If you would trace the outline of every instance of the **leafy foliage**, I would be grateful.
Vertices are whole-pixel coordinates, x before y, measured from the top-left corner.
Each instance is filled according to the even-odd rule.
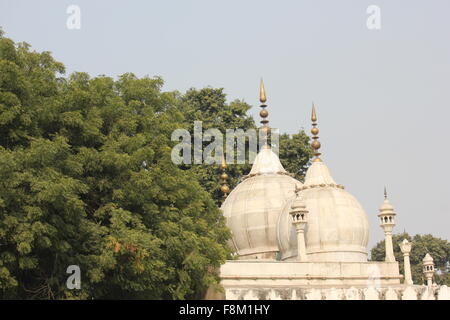
[[[193,121],[202,121],[203,132],[212,128],[217,128],[225,137],[226,129],[241,129],[245,131],[251,129],[257,129],[254,119],[246,113],[252,107],[245,102],[240,100],[236,100],[226,104],[226,96],[223,92],[223,89],[205,88],[199,90],[195,89],[190,89],[182,98],[181,109],[186,116],[185,126],[193,134]],[[303,181],[306,170],[313,153],[309,143],[309,138],[304,131],[300,131],[296,134],[292,135],[284,134],[280,135],[279,148],[279,154],[281,162],[287,171],[293,174],[295,178]],[[196,174],[200,183],[206,191],[208,189],[218,205],[222,202],[222,194],[220,190],[219,170],[217,165],[192,165],[183,167],[192,171]],[[233,189],[251,169],[251,164],[247,163],[243,164],[233,164],[228,166],[227,172],[231,189]],[[247,141],[246,150],[248,150],[248,138]],[[247,152],[246,159],[249,159]]]
[[[438,284],[442,284],[450,285],[450,272],[449,268],[450,258],[450,242],[444,239],[436,238],[429,234],[425,235],[420,235],[418,234],[413,237],[406,233],[393,235],[393,240],[394,254],[396,259],[399,263],[401,273],[404,274],[403,255],[400,249],[400,244],[405,238],[412,243],[412,249],[410,255],[411,270],[414,284],[421,284],[425,282],[422,270],[422,260],[427,252],[433,257],[436,271],[434,281]],[[384,261],[385,257],[385,244],[384,240],[377,243],[371,250],[371,259],[374,261]]]
[[[92,78],[86,73],[74,73],[64,78],[65,65],[54,60],[49,52],[33,52],[27,43],[15,43],[0,32],[0,298],[31,299],[143,298],[160,299],[182,299],[202,297],[207,288],[218,284],[217,270],[229,253],[226,243],[230,235],[218,206],[221,200],[217,167],[209,165],[177,166],[171,161],[171,150],[174,144],[170,139],[173,130],[179,128],[191,129],[194,121],[203,121],[203,129],[256,128],[253,119],[247,115],[250,106],[239,99],[228,104],[223,89],[191,89],[184,94],[162,91],[163,79],[156,77],[138,78],[129,72],[116,79],[104,76]],[[300,132],[294,136],[282,135],[280,153],[283,164],[301,179],[311,154],[306,133]],[[80,266],[82,276],[81,290],[66,289],[67,269],[71,264]],[[231,188],[251,169],[247,165],[230,165]]]
[[[284,134],[280,135],[280,143],[279,154],[280,160],[285,169],[290,173],[294,175],[294,178],[303,182],[305,177],[306,171],[309,164],[310,160],[313,156],[313,152],[311,146],[310,148],[309,139],[310,139],[303,130],[302,130],[297,133],[292,135]]]
[[[178,299],[199,297],[210,284],[217,282],[217,276],[212,271],[225,261],[227,250],[225,244],[229,234],[219,210],[208,193],[202,189],[191,172],[179,169],[170,159],[170,133],[184,121],[182,114],[177,108],[178,94],[161,92],[163,81],[159,78],[137,78],[131,74],[124,74],[116,81],[108,77],[89,78],[86,73],[74,73],[67,79],[59,77],[65,68],[47,53],[31,52],[26,44],[15,44],[9,39],[2,37],[0,43],[0,297],[5,298],[130,298]],[[66,289],[66,268],[71,264],[79,265],[82,272],[82,288],[79,292]]]

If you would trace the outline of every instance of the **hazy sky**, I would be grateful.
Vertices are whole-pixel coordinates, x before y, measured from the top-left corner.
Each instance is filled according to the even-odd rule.
[[[311,101],[315,102],[318,113],[323,159],[330,168],[335,180],[358,198],[368,214],[371,227],[370,246],[384,237],[376,216],[383,199],[383,186],[387,186],[390,199],[397,212],[397,225],[393,232],[428,233],[450,240],[450,155],[448,139],[450,132],[450,1],[375,0],[245,1],[182,0],[176,1],[46,0],[34,1],[0,0],[0,24],[8,37],[32,44],[34,49],[51,51],[56,59],[64,63],[68,72],[85,71],[94,76],[102,74],[113,76],[130,71],[138,75],[162,75],[166,84],[164,89],[184,91],[191,87],[223,87],[231,100],[239,98],[255,106],[251,112],[257,120],[259,78],[263,77],[266,85],[270,125],[290,134],[303,127],[310,130],[309,116]],[[66,26],[67,6],[78,5],[81,11],[81,30],[69,30]],[[378,5],[381,10],[381,30],[369,30],[366,25],[368,5]]]

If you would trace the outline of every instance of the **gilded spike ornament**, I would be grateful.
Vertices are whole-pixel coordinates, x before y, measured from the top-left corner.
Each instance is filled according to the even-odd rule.
[[[226,170],[228,167],[225,160],[225,157],[222,157],[222,162],[220,166],[220,168],[222,171],[220,178],[221,178],[221,188],[220,188],[223,194],[223,199],[227,198],[228,194],[230,193],[230,189],[228,183],[228,179],[229,177],[227,173],[226,174]]]
[[[267,101],[264,84],[263,80],[261,78],[260,87],[260,99],[261,105],[259,106],[263,109],[260,111],[260,115],[262,119],[261,122],[261,124],[266,127],[269,121],[267,119],[268,115],[268,111],[265,108],[268,106],[264,103]]]
[[[264,144],[263,142],[264,147],[270,147],[270,128],[268,125],[269,121],[267,118],[269,114],[267,110],[266,109],[267,105],[264,103],[268,100],[266,94],[263,80],[261,78],[260,87],[260,98],[261,105],[259,106],[263,109],[260,112],[261,121],[260,122],[262,125],[260,129],[261,131],[262,129],[262,137],[260,136],[263,140],[264,138]]]
[[[265,89],[263,81],[263,79],[261,79],[260,84],[260,101],[261,103],[265,103],[267,100],[266,94],[265,93]]]
[[[311,134],[312,132],[313,138],[312,136],[313,141],[311,145],[314,150],[315,160],[313,161],[320,161],[322,160],[318,157],[322,154],[318,151],[320,149],[321,145],[322,144],[318,141],[319,137],[318,136],[319,130],[317,127],[317,117],[315,107],[313,102],[312,107],[312,113],[311,117],[312,125]]]

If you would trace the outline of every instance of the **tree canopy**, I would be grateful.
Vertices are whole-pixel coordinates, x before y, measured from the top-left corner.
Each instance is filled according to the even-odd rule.
[[[422,261],[427,252],[433,257],[436,271],[434,281],[438,284],[450,286],[450,242],[446,240],[435,237],[430,234],[422,235],[418,234],[414,236],[410,236],[407,232],[393,235],[393,240],[394,254],[396,259],[399,263],[401,273],[404,274],[403,255],[400,249],[400,244],[405,238],[412,243],[412,249],[410,255],[411,270],[414,284],[422,284],[426,282],[422,271]],[[371,260],[376,261],[384,261],[385,257],[385,242],[384,240],[377,243],[371,250]]]
[[[217,280],[210,268],[220,266],[227,256],[226,240],[229,236],[222,215],[209,194],[200,185],[190,171],[182,170],[172,163],[170,133],[183,122],[176,93],[160,92],[163,81],[159,78],[137,78],[131,74],[124,74],[116,81],[109,77],[90,78],[86,73],[75,73],[63,79],[64,66],[52,58],[48,52],[31,52],[26,44],[15,45],[11,39],[0,38],[0,47],[0,243],[0,290],[2,298],[167,298],[180,299],[194,297]],[[65,288],[66,268],[71,264],[79,265],[83,274],[81,290],[71,292]]]
[[[235,100],[230,103],[226,103],[226,96],[222,89],[209,88],[197,89],[193,88],[187,91],[185,95],[181,97],[181,108],[182,112],[185,116],[185,126],[193,133],[193,121],[202,121],[202,125],[203,131],[213,128],[219,129],[221,133],[225,135],[227,129],[257,129],[254,119],[246,113],[252,108],[249,104],[241,100]],[[313,154],[309,142],[309,137],[302,129],[298,133],[290,135],[285,133],[279,136],[279,153],[280,161],[287,171],[294,175],[295,178],[303,181],[308,165]],[[222,194],[220,190],[219,170],[217,165],[211,165],[204,164],[200,165],[183,166],[194,172],[203,188],[209,191],[216,201],[219,206],[222,201]],[[247,162],[244,164],[233,164],[228,167],[227,172],[231,189],[236,186],[244,175],[248,174],[252,166]],[[248,152],[245,159],[249,159]],[[246,148],[248,151],[248,138]],[[226,153],[229,151],[224,148]]]
[[[190,129],[194,120],[204,121],[204,128],[251,128],[255,126],[253,119],[247,115],[250,105],[238,100],[227,103],[223,89],[206,88],[189,90],[184,94],[162,91],[163,81],[160,77],[138,77],[128,72],[115,79],[105,76],[91,77],[85,73],[75,73],[64,77],[64,64],[54,60],[49,52],[33,52],[27,43],[16,43],[0,34],[0,298],[33,299],[140,298],[163,299],[184,299],[201,297],[207,288],[218,283],[217,269],[229,253],[226,243],[230,235],[218,206],[220,200],[218,168],[214,166],[177,166],[171,160],[171,133],[178,128]],[[281,137],[280,153],[283,164],[301,178],[310,158],[307,135],[302,131],[295,135]],[[81,268],[81,290],[66,289],[67,269],[72,264]],[[231,185],[235,184],[251,168],[247,165],[230,165]]]

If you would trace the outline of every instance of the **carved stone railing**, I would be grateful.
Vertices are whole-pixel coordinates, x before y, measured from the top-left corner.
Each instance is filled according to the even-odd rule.
[[[225,291],[225,296],[227,300],[450,300],[450,288],[444,285],[440,286],[435,285],[430,288],[424,285],[398,285],[400,286],[382,287],[371,287],[365,288],[361,287],[339,288],[310,288],[306,287],[302,288],[254,288],[250,289],[238,288],[227,288]]]

